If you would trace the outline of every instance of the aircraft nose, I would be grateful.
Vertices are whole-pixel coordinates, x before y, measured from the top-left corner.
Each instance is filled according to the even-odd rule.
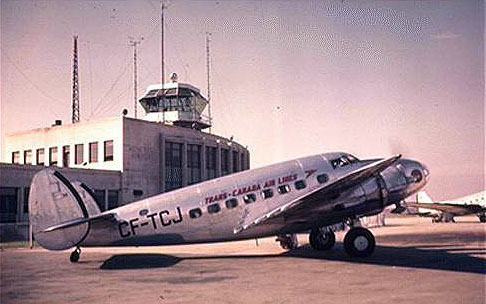
[[[430,172],[427,166],[417,161],[405,159],[403,163],[405,166],[405,173],[407,180],[408,184],[413,184],[419,186],[420,188],[424,186],[428,181],[430,174]]]

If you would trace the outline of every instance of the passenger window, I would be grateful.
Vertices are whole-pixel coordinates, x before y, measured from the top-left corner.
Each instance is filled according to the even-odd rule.
[[[256,195],[253,193],[251,193],[243,196],[243,201],[244,199],[245,204],[250,204],[256,201]]]
[[[207,207],[208,213],[212,214],[213,213],[218,213],[221,209],[219,205],[220,204],[212,204]]]
[[[230,209],[234,208],[238,206],[238,202],[236,198],[234,198],[227,200],[225,203],[226,207],[229,209]]]
[[[202,216],[202,212],[200,208],[197,208],[190,210],[189,213],[190,218],[198,218]]]
[[[264,199],[267,199],[272,197],[273,195],[273,190],[271,189],[265,189],[262,191],[262,195]]]
[[[317,176],[317,181],[321,184],[322,184],[326,183],[329,179],[327,174],[321,174]]]
[[[277,189],[277,190],[279,194],[283,194],[287,193],[291,191],[290,186],[287,184],[283,185],[280,185]]]
[[[304,180],[299,180],[294,183],[296,184],[294,184],[296,189],[299,190],[306,188],[306,184]]]

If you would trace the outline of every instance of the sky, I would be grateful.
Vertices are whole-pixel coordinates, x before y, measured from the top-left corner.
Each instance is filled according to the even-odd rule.
[[[167,1],[165,13],[165,76],[176,71],[180,81],[195,85],[207,96],[205,39],[207,31],[211,33],[211,93],[213,133],[234,139],[250,149],[252,168],[307,155],[331,151],[347,151],[361,158],[387,157],[399,153],[427,164],[431,172],[431,179],[426,189],[434,199],[450,199],[485,189],[485,154],[484,1],[233,1],[200,1]],[[138,47],[138,96],[142,95],[149,84],[160,83],[160,2],[127,0],[83,1],[1,0],[1,134],[48,126],[57,118],[70,123],[71,109],[73,35],[78,35],[79,57],[80,117],[85,121],[120,115],[125,107],[133,117],[133,49],[129,44],[130,39],[143,39]],[[138,106],[139,117],[143,110]]]

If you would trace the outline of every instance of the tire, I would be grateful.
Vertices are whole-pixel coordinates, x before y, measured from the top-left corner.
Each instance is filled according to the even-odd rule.
[[[480,214],[479,219],[481,223],[485,223],[486,221],[486,215],[481,215]]]
[[[70,261],[71,263],[75,263],[79,261],[80,255],[80,251],[79,249],[75,249],[71,254],[70,257]]]
[[[335,236],[334,232],[329,230],[329,231],[324,232],[320,229],[316,229],[311,231],[309,235],[309,242],[312,248],[316,250],[328,250],[332,248],[334,246],[335,242]]]
[[[347,254],[352,257],[366,257],[370,256],[373,252],[376,244],[375,239],[372,233],[367,229],[360,227],[355,227],[350,230],[346,235],[344,239],[344,248]]]

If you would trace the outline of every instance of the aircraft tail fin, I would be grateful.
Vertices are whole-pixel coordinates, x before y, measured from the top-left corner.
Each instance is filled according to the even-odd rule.
[[[29,211],[30,221],[36,241],[44,248],[52,250],[64,250],[78,245],[85,239],[89,232],[90,228],[89,218],[100,214],[100,211],[88,188],[80,183],[71,183],[60,173],[52,169],[46,169],[37,173],[34,177],[31,184],[29,199]],[[75,220],[78,222],[74,225],[68,225],[59,229],[48,229]]]

